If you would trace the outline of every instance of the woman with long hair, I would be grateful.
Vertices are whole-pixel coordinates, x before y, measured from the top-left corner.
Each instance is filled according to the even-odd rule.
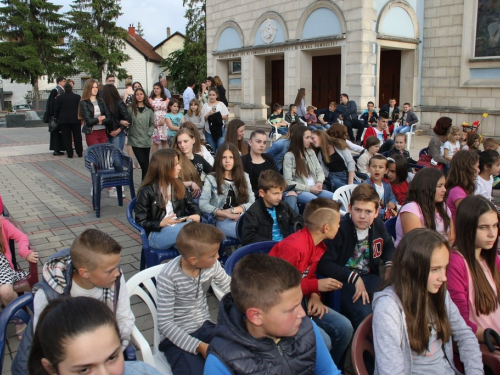
[[[391,271],[380,292],[375,293],[373,303],[373,341],[375,352],[375,374],[421,374],[425,373],[456,374],[461,373],[455,368],[452,339],[458,344],[460,360],[464,365],[466,374],[484,374],[482,357],[476,337],[466,325],[446,288],[446,270],[449,262],[450,252],[449,243],[433,229],[421,228],[412,231],[403,238],[394,255]]]
[[[411,182],[414,176],[413,174],[409,174],[408,167],[408,163],[407,159],[403,156],[399,154],[395,154],[391,157],[387,158],[388,162],[387,165],[387,178],[391,185],[392,190],[395,197],[399,205],[403,205],[405,202],[408,194],[409,186],[409,182]]]
[[[455,223],[456,211],[461,201],[466,197],[474,194],[477,176],[479,172],[479,156],[477,152],[473,151],[460,150],[455,154],[450,163],[450,168],[447,176],[446,183],[447,195],[446,202],[450,209],[453,221]]]
[[[335,123],[331,125],[331,126],[327,131],[328,135],[333,138],[337,138],[345,141],[349,149],[354,152],[359,153],[363,152],[364,150],[365,149],[361,146],[354,143],[349,140],[348,135],[347,127],[339,123]]]
[[[203,186],[202,177],[208,174],[212,171],[212,166],[200,155],[194,152],[194,146],[196,139],[192,131],[187,128],[182,128],[177,133],[174,139],[172,147],[175,150],[179,151],[179,162],[181,169],[180,175],[186,187],[189,188],[193,198],[198,198],[201,193],[201,187]]]
[[[84,120],[82,131],[86,136],[86,142],[88,146],[101,143],[107,143],[108,141],[106,128],[111,123],[111,115],[108,108],[104,102],[100,97],[99,92],[99,84],[97,80],[93,79],[88,79],[85,84],[81,98],[79,109],[79,117]]]
[[[208,102],[208,86],[206,81],[204,81],[200,83],[199,87],[200,89],[197,95],[197,100],[198,100],[200,104],[200,108],[206,103]]]
[[[120,333],[116,319],[111,309],[102,302],[94,298],[88,297],[71,297],[52,300],[44,309],[39,318],[33,340],[28,362],[28,370],[30,375],[62,375],[92,373],[98,372],[110,375],[121,375],[144,374],[159,375],[160,373],[154,368],[142,362],[130,361],[125,362],[121,346]]]
[[[272,156],[278,169],[281,170],[283,162],[284,156],[288,150],[290,144],[290,140],[293,133],[293,130],[297,127],[302,126],[306,127],[301,122],[297,121],[298,122],[293,122],[289,125],[287,134],[281,137],[271,145],[271,147],[265,152]]]
[[[191,99],[187,113],[184,116],[184,121],[186,122],[188,121],[193,123],[197,126],[199,135],[203,140],[205,139],[204,134],[204,121],[201,116],[201,110],[200,101],[197,99]]]
[[[227,128],[225,139],[226,143],[232,143],[238,148],[240,155],[246,155],[249,151],[247,143],[244,138],[245,127],[245,123],[239,119],[233,119],[228,123]]]
[[[149,103],[154,112],[155,129],[153,135],[153,141],[152,152],[153,154],[157,151],[161,144],[161,148],[168,148],[168,128],[166,124],[165,114],[166,116],[169,100],[166,96],[163,86],[160,82],[156,82],[153,87],[152,91],[149,98]]]
[[[195,142],[193,146],[193,152],[202,156],[212,167],[214,163],[214,157],[207,148],[201,138],[201,135],[197,127],[194,123],[187,121],[181,124],[181,128],[186,128],[191,130],[195,138]]]
[[[317,129],[312,131],[311,141],[316,150],[316,154],[325,175],[332,185],[333,191],[348,184],[359,184],[359,181],[354,179],[356,166],[345,140],[330,137],[324,130]]]
[[[219,94],[219,100],[222,102],[228,107],[228,101],[226,97],[226,89],[225,89],[221,80],[219,76],[214,76],[214,81]]]
[[[499,303],[500,281],[500,262],[497,256],[497,250],[499,226],[499,217],[495,206],[483,196],[470,196],[463,199],[457,210],[456,222],[457,234],[455,242],[455,247],[450,256],[450,264],[448,268],[448,289],[452,299],[457,306],[464,320],[476,335],[477,339],[481,342],[485,341],[484,333],[485,329],[490,328],[500,333],[500,309]]]
[[[289,150],[284,156],[283,165],[283,175],[288,185],[295,185],[294,191],[297,193],[297,197],[292,195],[286,196],[285,200],[291,207],[295,207],[297,203],[304,204],[318,197],[333,199],[333,193],[323,190],[323,183],[325,176],[322,168],[314,151],[310,148],[311,140],[311,131],[306,127],[301,126],[294,129],[291,139]]]
[[[306,93],[306,89],[301,87],[298,91],[296,98],[294,103],[297,109],[296,114],[303,120],[305,120],[306,110],[305,101]]]
[[[147,233],[150,246],[157,249],[169,249],[175,244],[178,233],[188,221],[200,221],[201,215],[200,209],[193,201],[190,193],[179,177],[181,169],[179,152],[172,149],[161,149],[152,156],[147,175],[144,179],[138,192],[135,210],[137,224],[143,227]]]
[[[209,125],[209,116],[216,114],[218,111],[221,115],[222,121],[224,121],[228,118],[229,112],[225,104],[218,100],[218,92],[216,87],[210,87],[208,94],[209,101],[203,105],[201,112],[202,119],[205,121],[205,136],[207,141],[215,152],[218,146],[220,146],[223,142],[224,144],[225,130],[224,126],[222,126],[222,132],[219,138],[215,139],[211,132]]]
[[[131,106],[128,107],[128,112],[131,119],[128,134],[128,145],[132,147],[134,153],[142,170],[142,180],[144,180],[148,170],[151,145],[151,138],[155,128],[154,113],[150,105],[145,92],[143,88],[137,88],[135,91]]]
[[[130,125],[131,119],[127,111],[126,105],[123,102],[115,86],[111,84],[106,84],[103,88],[103,98],[105,103],[108,107],[111,115],[111,120],[108,126],[108,141],[116,146],[122,151],[125,143],[125,131],[128,127]]]
[[[445,178],[442,172],[437,169],[431,168],[424,168],[417,173],[410,184],[405,203],[399,212],[396,224],[396,237],[395,246],[411,231],[416,228],[426,228],[434,230],[453,243],[455,238],[455,231],[453,223],[451,220],[451,213],[445,201],[446,188],[445,185]]]
[[[218,148],[215,158],[213,172],[206,176],[199,203],[202,212],[213,215],[217,218],[216,225],[226,236],[236,238],[236,223],[240,216],[254,203],[255,199],[251,189],[251,185],[248,174],[245,173],[239,152],[235,145],[228,143],[224,143]]]
[[[433,131],[435,135],[429,142],[428,149],[429,147],[429,155],[437,162],[442,164],[445,175],[448,173],[450,161],[441,154],[444,144],[447,140],[447,133],[449,129],[452,125],[452,119],[448,117],[442,117],[437,120],[435,125]]]

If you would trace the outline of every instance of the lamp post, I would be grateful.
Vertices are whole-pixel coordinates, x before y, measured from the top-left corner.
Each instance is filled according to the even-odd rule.
[[[0,80],[0,106],[2,111],[5,110],[4,99],[3,84],[3,80]]]

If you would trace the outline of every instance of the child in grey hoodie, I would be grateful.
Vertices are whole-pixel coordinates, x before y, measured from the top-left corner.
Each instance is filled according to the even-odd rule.
[[[446,289],[446,270],[449,260],[449,244],[441,235],[431,229],[419,228],[408,233],[401,241],[396,251],[390,277],[382,291],[375,294],[373,304],[373,334],[375,354],[375,374],[435,374],[446,375],[460,374],[453,362],[452,336],[457,345],[466,374],[484,374],[481,354],[478,342],[474,334],[464,321]]]

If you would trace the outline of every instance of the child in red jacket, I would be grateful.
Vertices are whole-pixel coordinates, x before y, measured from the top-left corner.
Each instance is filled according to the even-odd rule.
[[[342,284],[335,279],[327,278],[318,280],[316,276],[317,264],[326,250],[324,239],[333,239],[337,233],[340,221],[339,203],[325,198],[317,198],[308,203],[304,211],[305,228],[287,237],[274,246],[269,255],[279,257],[286,260],[296,267],[303,275],[301,285],[307,307],[306,311],[318,325],[328,347],[331,340],[331,355],[338,368],[343,368],[342,358],[351,339],[353,331],[352,325],[346,317],[324,305],[321,301],[320,292],[329,292],[342,288]]]

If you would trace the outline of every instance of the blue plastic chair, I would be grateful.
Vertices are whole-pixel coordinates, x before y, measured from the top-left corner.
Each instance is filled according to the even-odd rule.
[[[397,217],[392,217],[384,223],[387,231],[388,233],[393,239],[394,241],[396,238],[396,227]]]
[[[259,242],[247,245],[242,247],[231,254],[227,260],[225,264],[225,271],[230,277],[234,268],[237,262],[243,257],[249,254],[258,253],[263,253],[268,254],[274,245],[278,243],[277,241],[266,241],[262,242]]]
[[[429,150],[429,148],[428,147],[421,149],[419,152],[419,159],[422,155],[427,154],[428,154]]]
[[[168,259],[172,259],[178,256],[179,252],[173,247],[169,249],[165,250],[157,249],[150,247],[147,234],[145,230],[139,225],[134,221],[133,212],[135,207],[136,201],[136,197],[129,202],[126,213],[129,223],[139,232],[141,237],[142,247],[140,265],[140,270],[154,266],[159,264],[163,261]]]
[[[91,173],[93,197],[93,208],[96,213],[96,217],[100,217],[100,211],[101,191],[106,188],[117,187],[118,201],[119,206],[123,206],[122,186],[129,186],[131,198],[135,198],[135,193],[133,179],[133,169],[132,158],[126,156],[115,146],[111,144],[97,144],[91,146],[85,150],[85,166]]]
[[[241,219],[243,215],[238,219],[236,228],[237,234],[237,238],[229,237],[225,237],[222,241],[219,247],[219,261],[222,265],[224,267],[228,257],[226,250],[226,248],[241,245],[240,235],[237,231],[241,230],[238,226],[243,224]],[[216,220],[212,214],[207,213],[203,213],[202,217],[202,222],[211,225],[215,225]]]
[[[242,232],[243,222],[242,217],[243,219],[243,215],[241,215],[237,222],[236,227],[237,238],[240,243],[242,242]]]
[[[26,324],[30,323],[31,317],[23,308],[28,307],[33,311],[33,300],[34,298],[32,293],[27,293],[13,300],[8,306],[4,308],[0,315],[0,369],[3,369],[3,364],[5,353],[6,335],[7,327],[10,322],[14,317],[22,320]]]

